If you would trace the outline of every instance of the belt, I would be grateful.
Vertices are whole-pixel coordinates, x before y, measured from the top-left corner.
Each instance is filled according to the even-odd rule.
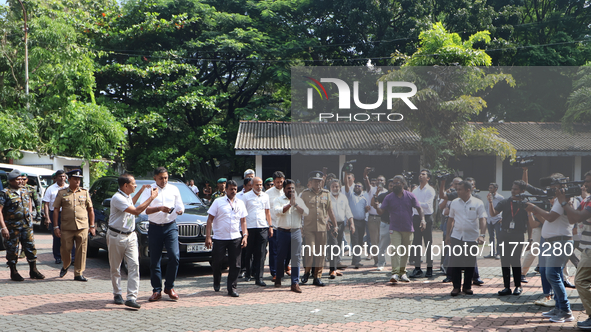
[[[382,223],[389,224],[389,221],[380,220]]]
[[[298,230],[301,228],[291,228],[293,229],[279,228],[278,226],[277,230],[283,232],[293,232]]]
[[[157,226],[162,227],[170,224],[174,222],[174,221],[171,222],[162,224],[151,222],[149,222],[149,225],[152,226]]]
[[[381,215],[375,214],[368,214],[371,216],[375,217],[379,217]]]
[[[131,234],[132,232],[133,231],[128,232],[124,232],[116,229],[110,226],[108,226],[108,228],[109,230],[120,234],[127,235]]]
[[[572,236],[558,236],[556,237],[546,238],[545,237],[544,242],[548,242],[565,241],[572,240]]]

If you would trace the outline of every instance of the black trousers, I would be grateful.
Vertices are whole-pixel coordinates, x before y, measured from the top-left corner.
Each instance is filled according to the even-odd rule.
[[[464,252],[461,255],[455,256],[452,249],[452,253],[450,259],[450,266],[448,269],[451,275],[454,289],[460,289],[462,284],[462,268],[464,271],[463,290],[471,289],[472,281],[477,257],[469,254]],[[470,246],[477,245],[477,242],[459,240],[451,237],[451,247],[458,246],[463,247],[465,243],[470,249]]]
[[[413,215],[413,221],[414,235],[412,244],[416,246],[423,246],[423,240],[426,247],[426,255],[427,267],[433,267],[433,261],[431,253],[433,240],[432,233],[432,228],[433,224],[432,220],[431,215],[425,215],[426,227],[423,232],[420,228],[420,215]],[[417,251],[412,250],[410,260],[415,262],[415,267],[420,269],[421,265],[420,262],[421,258],[419,255],[420,253],[417,249]]]
[[[212,257],[212,265],[214,281],[214,287],[221,285],[221,275],[222,265],[226,255],[227,250],[228,258],[229,271],[227,281],[227,289],[229,293],[236,289],[238,276],[240,270],[241,256],[241,244],[242,238],[231,240],[213,240]]]
[[[268,228],[248,228],[247,255],[247,263],[252,258],[252,263],[247,265],[246,270],[246,275],[255,279],[255,281],[263,281],[264,266],[266,255],[266,248],[268,240]]]
[[[504,248],[501,257],[501,262],[504,286],[506,288],[510,288],[511,284],[510,285],[511,270],[513,274],[514,283],[516,287],[521,287],[521,261],[523,245],[521,244],[510,244],[509,242],[524,242],[524,233],[519,232],[513,233],[509,233],[503,230],[501,230],[498,237],[498,241],[503,244]]]

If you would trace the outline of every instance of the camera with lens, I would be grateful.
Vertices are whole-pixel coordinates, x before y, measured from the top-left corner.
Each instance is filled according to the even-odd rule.
[[[569,181],[569,177],[557,178],[547,177],[540,179],[540,186],[545,187],[546,197],[549,199],[555,197],[555,190],[552,186],[559,185],[561,191],[565,194],[566,198],[570,198],[582,195],[582,190],[581,186],[585,181]]]
[[[403,175],[407,183],[412,183],[412,181],[415,177],[416,176],[416,172],[410,171],[403,171],[402,175]]]
[[[342,168],[342,172],[352,173],[353,171],[353,163],[356,163],[356,160],[350,160],[345,162]]]
[[[448,172],[444,170],[438,170],[436,173],[436,179],[441,181],[452,182],[455,177],[456,176],[452,173]]]
[[[534,157],[535,159],[535,155],[533,156],[517,156],[515,161],[511,164],[511,166],[516,168],[529,167],[534,166],[535,162]]]

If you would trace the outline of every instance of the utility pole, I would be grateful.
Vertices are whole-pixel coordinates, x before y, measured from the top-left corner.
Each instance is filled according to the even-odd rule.
[[[27,101],[27,111],[29,111],[29,82],[28,61],[28,35],[27,18],[27,14],[24,6],[21,0],[17,0],[20,4],[22,8],[24,17],[24,29],[25,35],[24,39],[25,49],[25,90]]]

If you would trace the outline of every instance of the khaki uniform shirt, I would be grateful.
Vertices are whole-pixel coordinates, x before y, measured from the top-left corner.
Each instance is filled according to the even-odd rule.
[[[88,190],[80,187],[73,193],[69,187],[58,191],[54,204],[54,209],[62,207],[61,218],[61,230],[77,230],[89,228],[88,215],[87,207],[93,208],[93,205]]]
[[[330,197],[330,193],[327,189],[322,189],[317,193],[310,189],[306,189],[301,193],[301,198],[309,210],[309,214],[304,217],[304,223],[303,228],[309,231],[324,232],[327,230],[328,212],[332,207]]]

